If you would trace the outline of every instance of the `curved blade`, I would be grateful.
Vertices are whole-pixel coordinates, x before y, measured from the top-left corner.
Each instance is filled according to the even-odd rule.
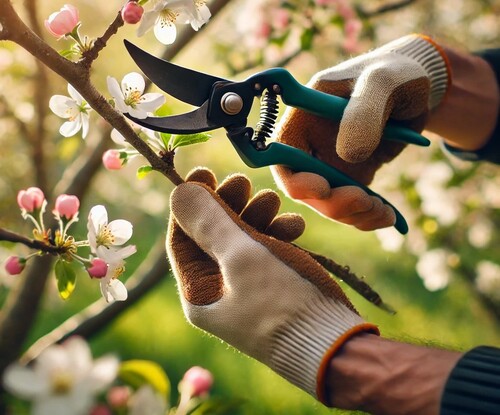
[[[156,57],[148,53],[126,40],[123,41],[129,53],[138,66],[151,81],[164,91],[182,101],[193,105],[200,106],[209,98],[212,87],[215,82],[227,80],[184,68]]]
[[[208,100],[202,104],[201,107],[191,112],[175,116],[159,117],[148,117],[144,119],[138,119],[129,115],[128,113],[124,114],[127,118],[144,127],[156,131],[177,134],[188,134],[212,130],[219,128],[221,126],[210,122],[207,117]]]

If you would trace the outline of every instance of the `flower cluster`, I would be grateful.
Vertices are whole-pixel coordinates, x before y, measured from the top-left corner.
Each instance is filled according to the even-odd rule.
[[[108,355],[93,360],[90,347],[83,338],[73,336],[60,345],[51,345],[41,353],[30,367],[15,363],[9,366],[4,373],[3,384],[8,392],[19,398],[31,401],[33,414],[42,415],[110,415],[116,414],[125,415],[165,415],[169,407],[168,396],[170,391],[168,378],[163,369],[154,362],[138,360],[120,362],[116,356]],[[177,415],[185,415],[200,403],[200,401],[207,398],[213,383],[213,376],[207,369],[196,366],[187,371],[179,385],[180,399],[178,406],[173,408],[169,413]]]
[[[100,280],[101,292],[106,301],[123,300],[127,299],[127,291],[123,283],[117,279],[124,271],[125,259],[137,251],[134,245],[123,246],[131,238],[133,230],[131,223],[125,220],[115,220],[108,223],[108,215],[104,206],[98,205],[91,208],[88,218],[88,228],[87,240],[78,241],[69,233],[69,229],[79,218],[80,201],[76,196],[64,194],[57,196],[52,212],[57,223],[55,231],[47,227],[44,220],[47,202],[41,189],[33,186],[27,189],[19,191],[17,199],[23,218],[31,221],[34,225],[33,234],[40,250],[26,257],[12,256],[5,261],[5,270],[12,275],[16,275],[22,272],[28,260],[34,256],[46,253],[56,254],[58,258],[55,268],[59,291],[62,298],[66,299],[73,292],[76,277],[72,265],[76,263],[84,264],[90,277]],[[90,247],[90,253],[86,258],[77,252],[83,247]]]

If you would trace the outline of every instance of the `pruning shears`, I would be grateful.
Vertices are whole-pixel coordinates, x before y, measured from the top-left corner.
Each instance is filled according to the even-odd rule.
[[[148,117],[144,119],[137,119],[127,114],[128,118],[141,126],[157,131],[176,134],[189,134],[223,128],[240,157],[250,167],[261,167],[273,165],[283,165],[295,171],[311,172],[323,176],[333,188],[345,186],[357,186],[369,194],[378,197],[396,212],[395,228],[402,234],[406,234],[408,230],[407,222],[399,211],[383,197],[339,170],[299,149],[279,142],[265,143],[272,133],[278,115],[279,97],[284,104],[336,121],[340,121],[348,99],[324,93],[302,85],[285,68],[272,68],[253,75],[240,83],[185,68],[156,57],[125,40],[125,45],[132,58],[147,77],[162,90],[182,101],[198,107],[196,110],[183,114],[164,117]],[[397,124],[393,121],[389,121],[384,130],[383,139],[398,141],[423,146],[431,145],[429,140],[412,130]],[[260,119],[255,128],[247,127],[247,118],[256,97],[261,97]]]

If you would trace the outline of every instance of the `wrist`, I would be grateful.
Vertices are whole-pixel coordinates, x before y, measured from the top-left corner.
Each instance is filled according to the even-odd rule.
[[[500,105],[500,95],[498,83],[491,67],[485,60],[478,56],[460,52],[449,48],[445,48],[450,63],[452,74],[452,80],[450,88],[445,100],[431,112],[426,124],[426,129],[443,137],[445,143],[460,150],[473,151],[480,149],[486,144],[497,124]]]
[[[361,334],[348,341],[330,363],[327,386],[331,402],[334,406],[345,409],[366,411],[375,415],[390,413],[396,415],[437,415],[439,411],[440,401],[448,375],[460,357],[460,353],[411,345],[392,341],[368,334]]]

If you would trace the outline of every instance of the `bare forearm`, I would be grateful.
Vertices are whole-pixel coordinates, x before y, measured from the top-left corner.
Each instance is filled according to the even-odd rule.
[[[363,334],[353,338],[346,343],[339,354],[332,359],[328,374],[327,393],[333,406],[344,409],[363,410],[375,415],[438,415],[441,398],[446,381],[452,369],[460,358],[460,353],[411,345],[387,340],[374,335]]]
[[[431,113],[425,129],[436,133],[443,137],[447,144],[465,150],[476,150],[480,148],[486,143],[498,120],[500,97],[499,87],[492,69],[488,63],[480,57],[448,48],[444,48],[451,67],[452,76],[450,88],[444,101]]]

